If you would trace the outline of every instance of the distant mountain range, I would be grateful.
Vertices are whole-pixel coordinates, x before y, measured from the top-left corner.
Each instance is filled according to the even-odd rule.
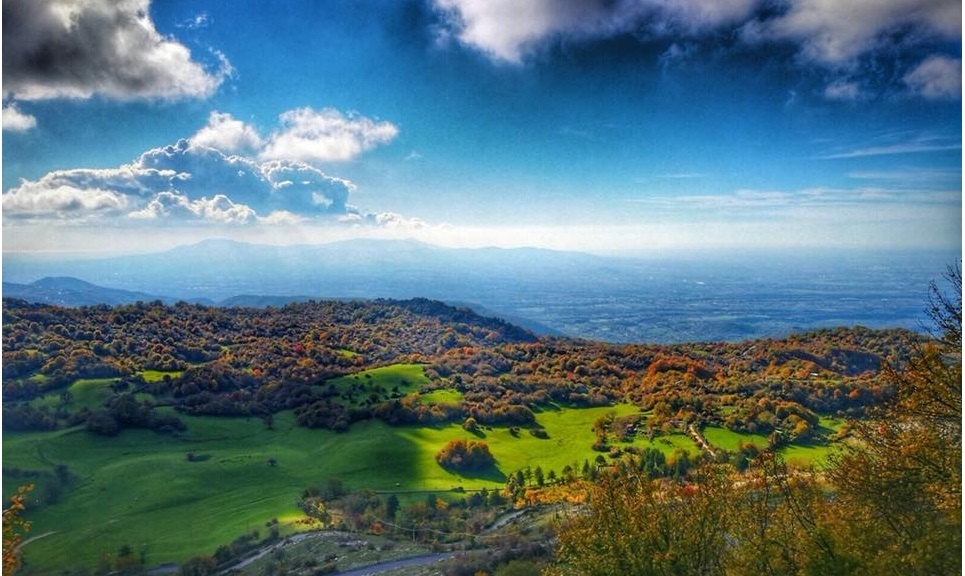
[[[810,328],[860,324],[871,327],[920,328],[929,282],[960,256],[932,253],[833,252],[815,256],[788,253],[669,257],[644,259],[618,258],[543,249],[445,248],[414,241],[356,240],[317,245],[271,246],[224,240],[209,240],[158,253],[87,259],[6,254],[3,260],[3,295],[63,305],[118,304],[141,300],[182,301],[233,306],[275,306],[306,299],[428,298],[470,307],[482,314],[500,317],[541,334],[554,333],[617,342],[672,342],[702,340],[732,340],[781,335]]]
[[[49,276],[72,276],[97,284],[129,290],[175,295],[180,298],[219,301],[239,294],[302,295],[337,297],[464,297],[499,286],[503,281],[541,283],[565,280],[586,269],[598,270],[613,265],[611,259],[579,253],[534,249],[449,249],[413,241],[355,240],[317,245],[276,246],[252,244],[228,240],[207,240],[196,244],[179,247],[164,252],[98,259],[33,259],[16,255],[4,256],[4,279],[22,283]]]
[[[18,298],[32,302],[43,303],[69,307],[88,306],[100,304],[116,305],[144,301],[163,300],[170,303],[171,298],[163,298],[142,292],[108,288],[70,277],[46,277],[28,284],[2,282],[2,293],[4,297]]]

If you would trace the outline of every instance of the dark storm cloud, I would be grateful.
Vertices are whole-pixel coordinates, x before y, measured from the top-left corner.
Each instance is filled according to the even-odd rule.
[[[33,100],[57,98],[87,98],[97,94],[122,100],[200,98],[210,96],[221,83],[230,66],[222,56],[221,70],[213,74],[193,59],[189,49],[174,39],[157,33],[149,14],[149,0],[83,0],[75,2],[52,0],[4,0],[2,9],[3,31],[3,95],[22,100]]]

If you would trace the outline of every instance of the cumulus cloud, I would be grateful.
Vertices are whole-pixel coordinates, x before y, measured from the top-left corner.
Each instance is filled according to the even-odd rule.
[[[231,66],[221,57],[221,69],[212,73],[194,59],[186,46],[159,33],[150,17],[150,0],[4,0],[2,9],[3,31],[3,95],[21,100],[36,100],[58,98],[88,98],[95,94],[122,100],[201,98],[211,95],[223,81]]]
[[[21,112],[16,103],[11,103],[4,106],[2,110],[2,130],[4,131],[21,133],[26,132],[36,127],[36,119],[34,116]]]
[[[961,60],[937,55],[926,59],[913,70],[904,76],[904,83],[915,92],[929,99],[961,99],[962,75]]]
[[[175,144],[147,151],[131,163],[112,169],[76,169],[51,172],[36,181],[25,181],[3,195],[4,215],[23,218],[84,216],[96,214],[116,215],[126,210],[135,218],[190,218],[225,223],[253,222],[257,215],[282,210],[304,215],[346,214],[348,194],[355,188],[350,181],[330,176],[307,164],[290,160],[261,162],[251,158],[227,154],[209,147],[193,145],[186,139]]]
[[[130,204],[129,197],[114,190],[94,187],[79,187],[68,184],[42,180],[37,182],[25,182],[3,195],[2,202],[4,217],[29,218],[38,217],[60,219],[82,220],[92,216],[105,215],[120,215]]]
[[[342,162],[354,159],[362,153],[393,140],[398,135],[398,128],[390,122],[373,120],[356,114],[343,115],[340,111],[330,108],[315,110],[308,107],[285,112],[280,117],[282,128],[271,135],[260,157],[267,159],[293,159],[309,162]]]
[[[214,148],[227,153],[249,153],[261,149],[263,144],[260,136],[254,128],[239,120],[234,119],[230,114],[214,111],[209,114],[208,124],[188,140],[193,145]]]
[[[407,217],[394,212],[368,213],[355,212],[339,217],[339,221],[355,226],[370,226],[398,231],[417,231],[425,229],[429,226],[423,219]]]
[[[193,201],[184,195],[173,192],[160,192],[143,209],[128,213],[129,218],[144,219],[173,218],[179,220],[199,220],[223,224],[232,223],[242,224],[254,222],[257,218],[254,210],[247,206],[235,203],[222,193],[210,198],[200,198]]]
[[[254,128],[225,113],[211,112],[208,123],[193,136],[170,145],[147,150],[131,162],[112,169],[76,169],[52,171],[35,181],[25,181],[3,194],[4,218],[76,220],[125,217],[128,221],[287,225],[319,220],[383,228],[419,228],[421,221],[394,214],[367,213],[347,203],[356,187],[351,181],[330,175],[299,158],[349,158],[393,138],[398,131],[392,123],[375,121],[355,115],[344,116],[333,109],[320,112],[305,108],[281,116],[284,123],[266,143]],[[274,157],[285,149],[277,143],[294,134],[303,141],[299,145],[306,148],[327,138],[338,142],[318,144],[322,152],[307,153],[295,145],[285,157]]]

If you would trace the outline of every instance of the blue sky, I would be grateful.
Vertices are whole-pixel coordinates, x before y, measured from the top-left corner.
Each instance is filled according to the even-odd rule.
[[[957,0],[530,0],[458,0],[223,2],[124,0],[4,0],[3,10],[3,251],[109,251],[156,250],[213,236],[274,243],[310,243],[357,237],[403,237],[456,246],[540,246],[594,251],[693,248],[955,248],[961,246],[961,3]]]

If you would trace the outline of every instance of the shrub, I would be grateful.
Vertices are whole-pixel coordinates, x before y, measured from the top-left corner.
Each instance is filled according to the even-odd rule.
[[[453,440],[445,445],[436,456],[437,463],[446,468],[456,470],[482,470],[495,464],[495,459],[490,452],[488,446],[485,442],[477,441]]]

